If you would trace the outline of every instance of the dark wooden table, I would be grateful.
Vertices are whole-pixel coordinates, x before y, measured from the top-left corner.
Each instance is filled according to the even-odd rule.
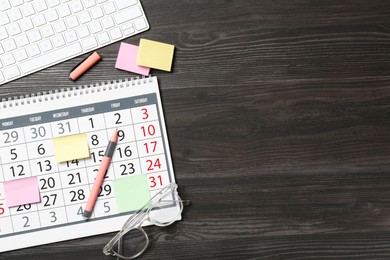
[[[151,30],[123,41],[137,45],[141,37],[174,44],[176,48],[173,73],[152,71],[159,80],[176,177],[182,197],[191,200],[192,204],[185,209],[182,221],[165,228],[151,227],[146,229],[152,239],[150,249],[139,259],[310,259],[314,258],[351,259],[390,259],[390,2],[381,0],[328,1],[282,0],[163,0],[142,0],[151,26]],[[0,259],[114,259],[103,255],[102,248],[115,233],[47,245],[0,254]],[[1,86],[1,98],[63,88],[75,85],[66,78],[70,69],[83,58],[79,57],[34,74]],[[114,68],[119,42],[99,50],[104,60],[78,80],[79,84],[136,76]]]

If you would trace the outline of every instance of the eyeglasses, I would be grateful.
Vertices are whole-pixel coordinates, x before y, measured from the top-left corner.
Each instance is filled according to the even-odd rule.
[[[153,224],[161,227],[163,226],[167,226],[180,219],[183,208],[183,204],[188,205],[189,201],[186,200],[182,201],[177,192],[177,186],[175,183],[171,183],[157,193],[140,209],[133,214],[125,223],[122,228],[112,240],[104,247],[103,252],[106,255],[116,256],[121,259],[133,259],[141,255],[145,251],[149,244],[149,240],[148,236],[142,227],[145,224]]]

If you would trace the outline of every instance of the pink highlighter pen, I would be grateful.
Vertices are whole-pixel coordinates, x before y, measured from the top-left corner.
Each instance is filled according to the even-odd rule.
[[[88,70],[93,66],[100,60],[101,60],[101,56],[95,51],[96,52],[91,53],[88,57],[83,60],[78,64],[74,67],[70,73],[69,78],[74,81],[77,79]]]
[[[91,216],[98,196],[100,191],[100,188],[102,184],[112,158],[115,150],[118,139],[118,133],[117,129],[116,129],[111,138],[107,147],[103,158],[100,165],[90,194],[84,211],[83,214],[84,219],[88,220]]]

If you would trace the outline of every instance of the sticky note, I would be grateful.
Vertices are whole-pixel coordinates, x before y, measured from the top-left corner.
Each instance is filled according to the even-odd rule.
[[[137,62],[137,59],[139,48],[138,46],[133,45],[122,42],[120,46],[120,47],[117,58],[115,68],[127,71],[132,72],[143,75],[149,75],[150,68],[137,65],[136,60]]]
[[[141,39],[140,42],[137,60],[138,65],[156,69],[167,71],[171,71],[172,64],[174,52],[174,45],[143,39]]]
[[[73,135],[55,138],[53,140],[54,147],[55,159],[57,163],[90,157],[88,142],[86,134],[77,134]]]
[[[40,202],[40,194],[39,190],[38,177],[34,175],[34,177],[25,178],[16,180],[8,181],[3,183],[6,202],[7,207],[13,207],[21,205]]]
[[[126,212],[140,209],[142,207],[150,200],[150,196],[147,179],[146,175],[142,174],[114,180],[113,185],[116,198],[117,210],[122,213],[122,212]]]

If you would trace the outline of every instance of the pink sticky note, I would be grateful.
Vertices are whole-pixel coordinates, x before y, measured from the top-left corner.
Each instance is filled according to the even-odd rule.
[[[138,51],[139,47],[134,45],[129,44],[122,42],[119,49],[118,56],[116,62],[115,68],[132,72],[143,75],[149,75],[150,68],[137,65],[136,63],[138,54]]]
[[[7,207],[12,207],[27,204],[40,202],[40,196],[38,180],[37,176],[26,178],[16,180],[8,181],[3,183],[5,195],[6,203]]]

